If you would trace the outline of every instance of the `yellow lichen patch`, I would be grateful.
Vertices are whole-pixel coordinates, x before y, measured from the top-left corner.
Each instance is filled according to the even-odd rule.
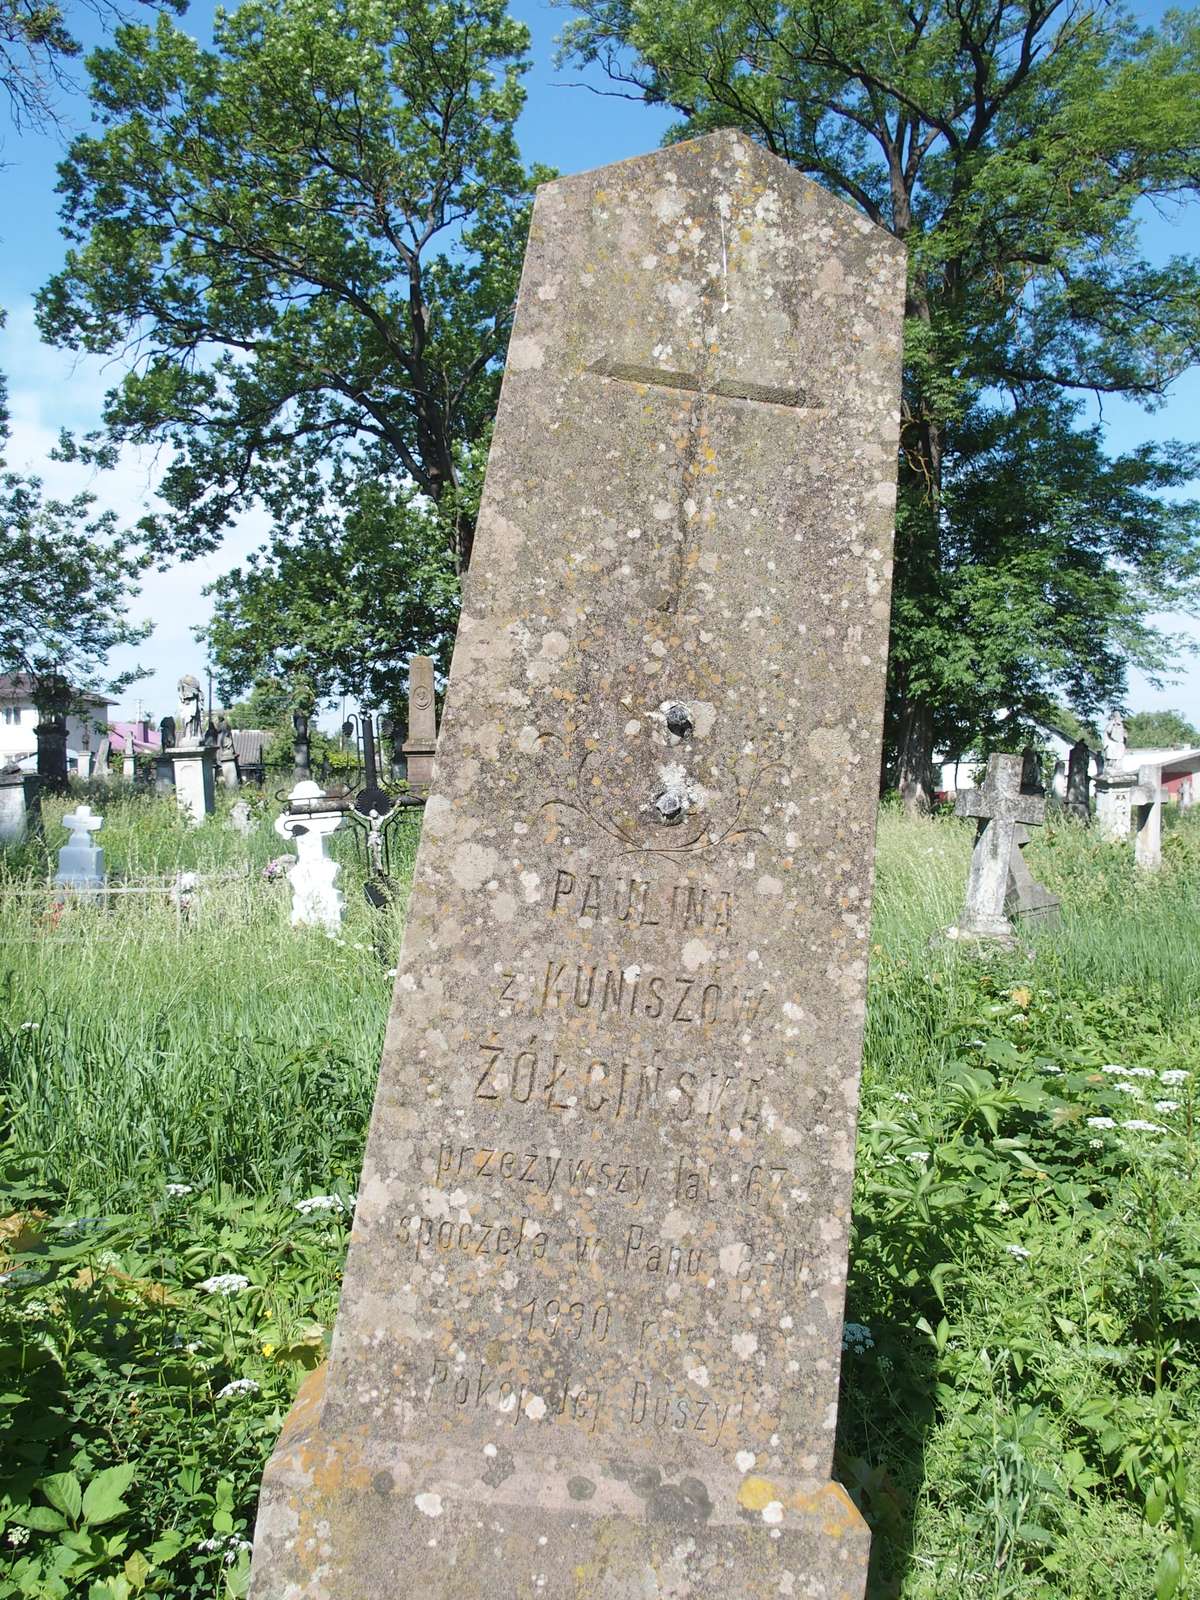
[[[761,1511],[769,1504],[780,1499],[780,1494],[777,1488],[771,1481],[759,1476],[749,1476],[744,1480],[739,1488],[737,1496],[738,1503],[745,1509],[752,1511]]]

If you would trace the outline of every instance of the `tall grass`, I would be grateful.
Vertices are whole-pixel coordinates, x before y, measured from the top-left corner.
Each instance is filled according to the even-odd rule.
[[[265,816],[247,837],[219,818],[196,830],[181,823],[171,802],[109,792],[101,838],[117,890],[104,906],[80,900],[58,907],[37,873],[0,878],[0,1074],[0,1088],[17,1141],[43,1152],[47,1173],[70,1193],[115,1206],[161,1190],[166,1181],[297,1192],[337,1179],[353,1188],[374,1086],[400,930],[400,910],[383,916],[366,905],[352,838],[337,836],[347,917],[340,938],[290,926],[290,895],[285,881],[266,882],[260,868],[273,856],[288,853]],[[47,809],[46,861],[65,837],[59,801]],[[402,872],[407,880],[417,831],[403,822]],[[195,886],[172,884],[180,871],[197,873]]]

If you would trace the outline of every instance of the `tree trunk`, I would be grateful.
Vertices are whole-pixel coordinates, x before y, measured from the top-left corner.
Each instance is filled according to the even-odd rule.
[[[901,710],[897,754],[897,785],[906,810],[910,813],[926,813],[931,809],[933,797],[932,707],[925,701],[905,699]]]

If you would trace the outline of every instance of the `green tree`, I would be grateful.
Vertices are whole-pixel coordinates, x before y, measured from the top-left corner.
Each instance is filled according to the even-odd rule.
[[[457,615],[458,587],[449,553],[436,533],[434,514],[413,491],[382,484],[361,484],[340,525],[332,513],[315,514],[285,542],[278,541],[217,581],[209,590],[215,595],[214,618],[204,631],[225,694],[266,679],[281,687],[289,703],[307,711],[336,694],[351,695],[369,706],[390,708],[401,704],[407,682],[407,655],[431,650],[446,667]]]
[[[1132,713],[1125,720],[1127,743],[1133,747],[1175,749],[1200,747],[1200,731],[1177,710],[1159,710]]]
[[[479,438],[493,416],[532,190],[513,137],[529,34],[494,0],[251,0],[233,13],[217,13],[214,50],[204,50],[164,17],[152,28],[126,26],[87,62],[103,132],[75,139],[60,170],[64,228],[74,248],[39,298],[40,327],[49,339],[68,348],[131,355],[132,368],[105,401],[106,437],[81,448],[100,457],[124,441],[167,443],[174,452],[158,491],[166,509],[142,524],[154,550],[191,556],[215,547],[233,517],[257,500],[272,516],[281,560],[292,528],[335,523],[376,483],[419,490],[435,511],[426,523],[461,573],[469,559],[474,525],[458,481],[461,450]]]
[[[1000,705],[1034,715],[1059,695],[1085,716],[1120,691],[1130,662],[1154,671],[1169,646],[1148,624],[1149,609],[1194,604],[1197,526],[1194,509],[1163,504],[1154,493],[1187,477],[1193,460],[1175,448],[1105,462],[1096,433],[1074,440],[1084,393],[1125,395],[1153,406],[1200,351],[1200,271],[1191,259],[1152,267],[1138,251],[1138,205],[1189,195],[1200,173],[1200,30],[1195,19],[1171,12],[1157,30],[1137,28],[1121,8],[1044,0],[573,0],[579,15],[566,31],[566,53],[599,63],[631,93],[681,112],[673,138],[736,125],[906,242],[909,254],[895,598],[887,725],[891,773],[911,805],[928,801],[934,746],[953,745]],[[1060,501],[1052,479],[1028,483],[1031,441],[1042,472],[1079,471],[1078,451],[1136,508],[1137,540],[1128,539],[1120,509],[1077,481]],[[985,484],[971,458],[982,449],[994,478]]]
[[[0,672],[23,672],[46,684],[48,696],[58,698],[58,681],[66,680],[76,692],[98,688],[108,653],[117,646],[138,643],[150,634],[149,626],[130,623],[128,613],[145,561],[120,531],[114,512],[96,512],[94,495],[83,492],[66,501],[46,496],[41,480],[8,469],[2,453],[9,436],[5,383],[0,376],[0,569],[3,573],[3,603],[0,607]],[[135,670],[107,681],[110,688],[121,688],[139,676]]]

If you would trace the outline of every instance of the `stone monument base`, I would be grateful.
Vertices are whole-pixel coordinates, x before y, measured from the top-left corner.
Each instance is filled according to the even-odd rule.
[[[214,753],[210,747],[180,747],[170,750],[170,756],[173,764],[176,795],[181,809],[194,825],[201,825],[206,817],[215,812]]]
[[[855,1506],[840,1485],[740,1475],[726,1459],[717,1459],[703,1481],[692,1464],[679,1471],[622,1458],[619,1448],[598,1449],[596,1461],[557,1460],[548,1448],[538,1453],[510,1451],[499,1428],[495,1442],[472,1450],[327,1433],[321,1429],[325,1368],[305,1380],[264,1475],[255,1534],[253,1600],[378,1600],[410,1594],[424,1600],[716,1600],[773,1600],[788,1593],[809,1600],[863,1600],[871,1535]]]

